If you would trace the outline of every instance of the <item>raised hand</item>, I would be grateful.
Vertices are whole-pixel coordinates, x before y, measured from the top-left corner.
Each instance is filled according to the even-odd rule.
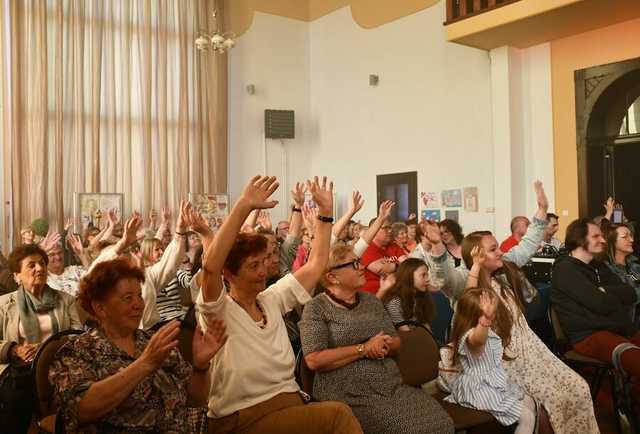
[[[116,209],[112,209],[114,208],[108,210],[108,224],[112,226],[114,226],[118,223],[119,219],[117,215],[117,213]]]
[[[83,251],[83,246],[79,236],[71,233],[68,233],[66,240],[68,244],[76,255],[81,255]]]
[[[384,201],[380,204],[379,209],[378,217],[384,220],[388,219],[394,206],[395,206],[395,202],[394,202],[390,200],[385,200],[387,201]]]
[[[486,258],[485,249],[479,246],[474,246],[476,247],[473,247],[470,253],[472,257],[473,261],[473,265],[477,265],[478,267],[482,268],[485,262]]]
[[[226,327],[223,320],[210,320],[207,325],[207,332],[203,333],[199,326],[195,330],[192,343],[193,366],[197,369],[204,369],[215,355],[226,342],[227,338],[226,334]]]
[[[180,206],[180,211],[176,223],[176,232],[182,234],[186,232],[188,224],[187,223],[188,215],[192,207],[190,202],[186,201],[181,201]]]
[[[321,184],[317,176],[312,180],[307,180],[307,189],[311,194],[314,201],[317,205],[319,214],[325,217],[333,217],[333,182],[329,181],[327,185],[327,176],[322,177],[322,181]]]
[[[408,220],[412,220],[417,218],[417,215],[414,213],[410,213],[408,217]]]
[[[262,228],[266,230],[271,231],[273,227],[270,217],[269,212],[265,210],[262,210],[258,215],[257,221]]]
[[[479,306],[485,317],[490,320],[494,318],[497,307],[498,302],[498,298],[494,294],[489,291],[485,290],[480,295]]]
[[[40,247],[47,253],[51,250],[59,243],[61,239],[61,235],[57,232],[53,231],[49,231],[43,239],[39,242]]]
[[[364,199],[363,201],[362,196],[359,191],[355,191],[352,193],[352,197],[350,209],[350,214],[354,214],[361,210],[364,204]]]
[[[154,209],[149,210],[148,219],[149,226],[150,228],[155,229],[156,227],[158,212]]]
[[[169,208],[163,207],[161,210],[161,224],[168,224],[171,218],[171,211]]]
[[[537,204],[539,209],[544,211],[545,215],[546,220],[546,213],[549,206],[549,202],[544,189],[543,184],[539,179],[534,182],[534,192],[535,190]]]
[[[313,235],[315,228],[315,221],[317,220],[318,210],[317,208],[311,208],[308,203],[303,204],[302,212],[303,222],[305,227],[311,236]]]
[[[425,235],[428,240],[432,245],[436,245],[442,243],[441,235],[441,231],[439,226],[436,221],[430,220],[425,220],[422,226],[424,229]]]
[[[603,206],[604,206],[606,212],[605,213],[605,218],[609,219],[610,221],[614,210],[616,206],[615,201],[612,197],[609,197]]]
[[[188,227],[193,231],[201,235],[205,235],[210,233],[211,229],[208,222],[197,210],[192,207],[190,207],[185,220]]]
[[[238,203],[246,206],[252,210],[255,209],[269,209],[275,207],[279,201],[273,200],[268,200],[271,195],[275,192],[279,185],[275,177],[261,176],[256,176],[251,179],[238,200]]]
[[[143,222],[140,214],[136,210],[131,215],[126,221],[123,228],[123,234],[121,240],[125,246],[127,246],[133,243],[137,240],[137,232],[141,227]]]
[[[73,226],[74,222],[73,223],[73,218],[67,218],[65,222],[64,229],[64,230],[68,232],[71,227]]]
[[[154,371],[158,369],[173,349],[177,347],[178,343],[177,337],[180,330],[180,324],[177,320],[173,320],[163,326],[152,336],[143,352],[140,356],[140,360],[152,370]]]
[[[296,208],[302,208],[304,204],[305,200],[306,186],[302,183],[296,182],[295,186],[291,191],[291,196],[293,201]]]

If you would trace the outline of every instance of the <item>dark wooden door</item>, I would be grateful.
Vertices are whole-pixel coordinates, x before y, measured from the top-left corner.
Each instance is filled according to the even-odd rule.
[[[378,207],[384,200],[392,200],[397,203],[393,210],[390,218],[394,221],[403,221],[407,219],[410,214],[417,214],[417,172],[409,172],[389,174],[377,175],[377,203]]]

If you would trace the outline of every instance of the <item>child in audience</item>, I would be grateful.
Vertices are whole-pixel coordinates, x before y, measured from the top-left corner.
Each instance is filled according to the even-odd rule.
[[[410,325],[402,324],[407,321],[418,322],[431,330],[431,324],[437,314],[435,305],[430,293],[439,290],[430,284],[428,267],[424,261],[416,258],[410,258],[401,263],[395,274],[395,284],[382,296],[381,300],[395,327],[401,330],[410,330]]]
[[[511,318],[503,304],[498,302],[498,296],[490,289],[467,289],[458,301],[452,334],[453,365],[461,364],[462,372],[451,384],[451,395],[444,400],[464,406],[490,412],[501,424],[508,426],[517,423],[515,434],[534,433],[536,418],[536,406],[534,400],[519,386],[510,380],[503,365],[503,360],[513,360],[503,352],[510,342]],[[495,319],[495,333],[491,328]]]

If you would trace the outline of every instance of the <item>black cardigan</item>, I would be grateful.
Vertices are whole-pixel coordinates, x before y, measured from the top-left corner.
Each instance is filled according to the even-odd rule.
[[[626,284],[605,265],[595,260],[589,264],[570,256],[562,256],[556,260],[553,269],[551,297],[551,301],[560,321],[562,328],[572,343],[576,343],[598,331],[607,330],[625,337],[629,337],[637,331],[632,321],[632,312],[637,299],[636,291],[630,286]]]

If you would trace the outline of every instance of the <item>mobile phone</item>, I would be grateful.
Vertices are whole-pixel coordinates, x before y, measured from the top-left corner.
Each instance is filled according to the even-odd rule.
[[[612,222],[615,224],[622,224],[623,222],[623,210],[621,209],[614,209],[613,213]]]

